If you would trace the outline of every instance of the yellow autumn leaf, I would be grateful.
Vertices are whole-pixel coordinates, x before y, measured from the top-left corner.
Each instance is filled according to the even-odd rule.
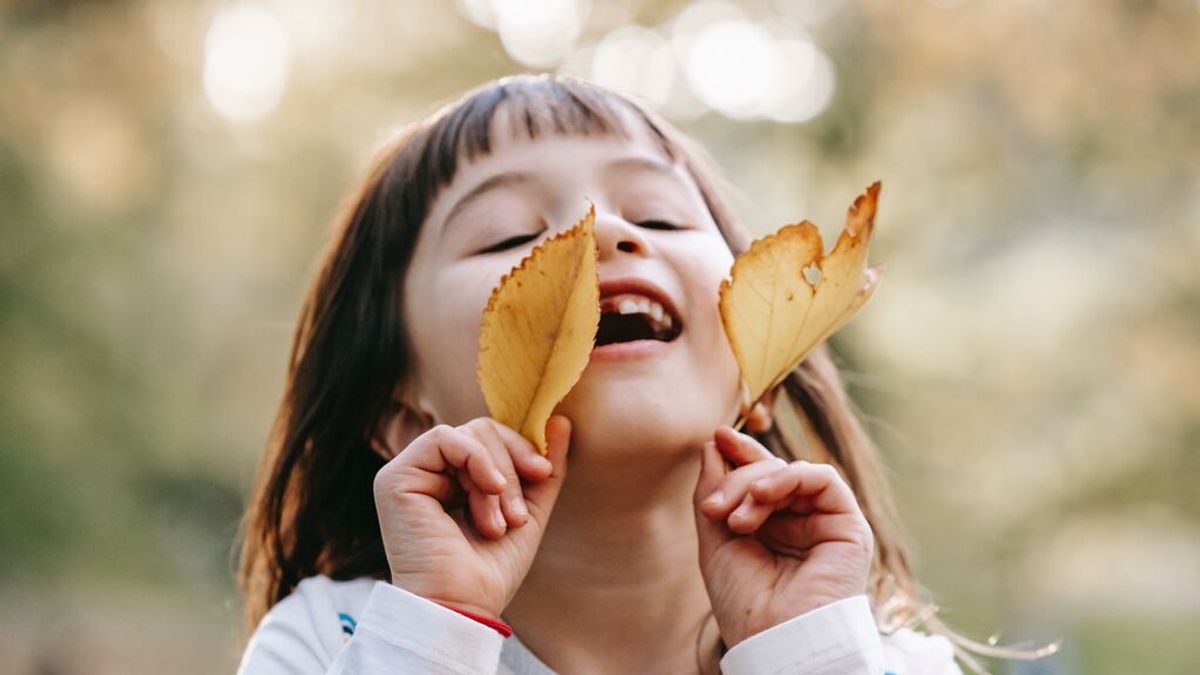
[[[555,406],[565,397],[587,366],[600,319],[597,252],[594,240],[594,206],[575,226],[541,244],[503,279],[493,291],[483,315],[479,343],[477,377],[491,416],[522,434],[546,455],[545,426]]]
[[[846,224],[831,252],[825,256],[819,229],[809,221],[789,225],[752,243],[750,249],[736,258],[730,277],[720,284],[719,305],[722,320],[750,396],[747,411],[768,391],[776,386],[819,345],[851,319],[876,289],[882,267],[867,268],[866,263],[880,185],[877,181],[858,197],[848,211]]]

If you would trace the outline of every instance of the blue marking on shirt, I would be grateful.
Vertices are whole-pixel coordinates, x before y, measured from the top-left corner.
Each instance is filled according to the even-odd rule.
[[[342,624],[342,631],[348,635],[353,635],[355,631],[357,624],[356,620],[348,614],[339,612],[338,617]]]

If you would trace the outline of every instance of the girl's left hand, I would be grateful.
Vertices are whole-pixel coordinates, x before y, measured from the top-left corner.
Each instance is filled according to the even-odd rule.
[[[850,488],[831,465],[798,461],[789,463],[777,457],[750,436],[724,426],[717,429],[713,441],[704,444],[701,474],[694,495],[700,551],[700,565],[723,641],[729,648],[750,636],[805,612],[865,592],[873,554],[873,533]],[[736,468],[728,474],[724,457],[732,461]]]

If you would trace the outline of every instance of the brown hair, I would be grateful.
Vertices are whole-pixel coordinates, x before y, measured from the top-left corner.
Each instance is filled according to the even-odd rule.
[[[410,376],[411,354],[403,320],[402,284],[420,228],[436,195],[454,178],[458,164],[490,153],[492,119],[502,106],[529,139],[550,134],[627,136],[627,112],[645,123],[668,156],[682,162],[697,184],[716,223],[735,255],[748,247],[749,239],[718,195],[715,176],[704,153],[656,115],[611,92],[578,80],[541,76],[520,76],[485,85],[413,126],[384,148],[364,181],[345,206],[302,309],[291,352],[284,394],[259,470],[251,502],[243,522],[244,535],[239,580],[245,596],[248,627],[251,631],[272,605],[284,598],[306,577],[323,574],[339,581],[361,577],[390,578],[373,499],[372,481],[384,462],[368,445],[371,434],[393,405],[393,391]],[[876,546],[869,591],[877,620],[884,633],[920,622],[981,654],[997,650],[966,640],[935,621],[931,607],[919,599],[909,557],[881,461],[824,345],[793,371],[775,397],[776,424],[758,439],[780,457],[830,462],[845,475],[874,531]]]

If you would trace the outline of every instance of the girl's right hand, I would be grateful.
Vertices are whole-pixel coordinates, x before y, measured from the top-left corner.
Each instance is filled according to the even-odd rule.
[[[531,443],[509,427],[485,416],[456,427],[441,424],[420,435],[381,469],[374,480],[374,496],[393,584],[435,602],[498,619],[525,577],[533,561],[564,478],[571,425],[567,417],[551,416],[546,429],[548,456],[542,457]]]

